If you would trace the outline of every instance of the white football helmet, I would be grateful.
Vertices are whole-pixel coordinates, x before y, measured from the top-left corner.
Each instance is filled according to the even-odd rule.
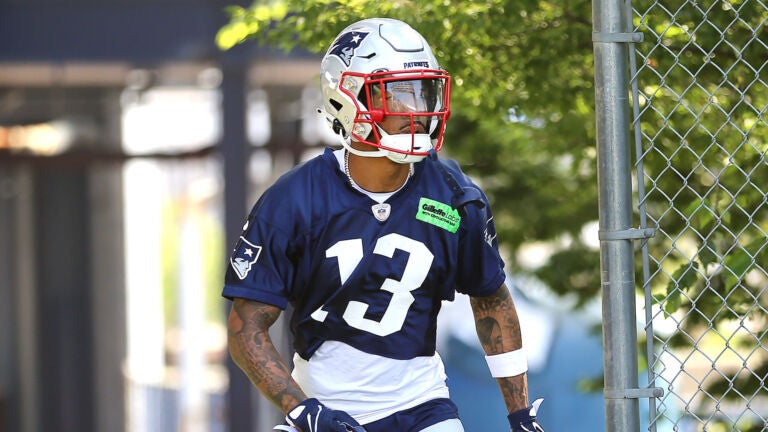
[[[427,41],[409,25],[398,20],[383,18],[361,20],[347,27],[339,34],[322,59],[320,81],[326,119],[345,147],[354,154],[369,157],[387,157],[398,163],[411,163],[424,159],[433,148],[437,152],[442,145],[446,122],[449,116],[450,77],[439,65]],[[361,151],[351,147],[351,140],[377,147],[377,151]]]

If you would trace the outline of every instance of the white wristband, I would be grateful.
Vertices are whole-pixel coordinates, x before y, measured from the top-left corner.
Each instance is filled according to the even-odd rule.
[[[486,361],[490,370],[492,377],[496,378],[509,377],[520,375],[528,370],[527,357],[525,352],[522,348],[517,350],[490,356],[485,356]]]

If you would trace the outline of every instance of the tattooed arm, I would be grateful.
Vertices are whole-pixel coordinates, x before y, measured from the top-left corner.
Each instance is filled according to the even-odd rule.
[[[494,355],[517,350],[522,348],[522,341],[519,320],[510,292],[506,285],[502,284],[493,295],[485,297],[471,297],[470,302],[474,316],[477,333],[482,346],[487,355]],[[509,413],[528,407],[528,394],[526,373],[511,377],[496,378]]]
[[[236,364],[243,370],[250,380],[265,396],[269,400],[285,413],[307,398],[297,383],[291,377],[289,368],[276,349],[268,332],[269,328],[277,319],[281,310],[274,306],[254,301],[236,298],[229,315],[228,324],[228,340],[230,354]]]

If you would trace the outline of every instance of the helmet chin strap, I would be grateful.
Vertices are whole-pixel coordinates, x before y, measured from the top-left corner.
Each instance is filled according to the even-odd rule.
[[[413,135],[407,134],[400,134],[392,135],[385,132],[382,128],[377,125],[377,127],[381,134],[381,143],[387,147],[394,148],[399,148],[409,146],[414,142],[425,141],[429,144],[429,149],[432,149],[430,136],[427,134],[417,134]],[[397,163],[404,164],[408,164],[418,162],[424,159],[427,156],[417,155],[412,155],[391,151],[386,151],[386,156],[391,160]]]
[[[390,152],[379,148],[372,150],[365,151],[353,148],[351,145],[351,139],[344,137],[342,132],[339,132],[337,135],[342,146],[349,152],[357,156],[374,158],[377,157],[388,157]]]
[[[363,157],[386,157],[392,161],[401,164],[411,164],[422,160],[427,156],[410,155],[389,150],[378,148],[374,150],[367,150],[367,151],[356,149],[351,146],[351,139],[344,137],[341,131],[337,135],[341,144],[346,150],[355,155]],[[379,126],[379,129],[382,135],[382,142],[387,138],[396,139],[406,139],[410,141],[412,137],[399,137],[387,134]]]

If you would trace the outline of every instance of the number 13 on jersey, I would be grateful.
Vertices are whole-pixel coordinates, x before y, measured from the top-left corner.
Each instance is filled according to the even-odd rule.
[[[392,293],[390,301],[380,321],[364,318],[369,305],[358,301],[349,301],[342,317],[351,327],[385,337],[400,330],[405,322],[408,310],[414,301],[411,291],[420,287],[426,279],[434,257],[424,243],[392,232],[378,239],[372,253],[390,258],[394,255],[395,250],[399,249],[409,254],[408,260],[400,280],[386,278],[379,289]],[[344,284],[363,258],[365,253],[362,238],[339,241],[326,250],[326,258],[337,258],[341,283]],[[323,322],[329,313],[320,307],[311,315],[313,319]]]

